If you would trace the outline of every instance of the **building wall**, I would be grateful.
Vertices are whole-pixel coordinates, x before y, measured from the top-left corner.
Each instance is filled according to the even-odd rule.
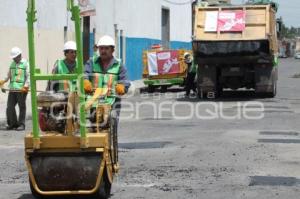
[[[115,36],[115,23],[119,34],[122,29],[124,37],[123,42],[125,50],[123,60],[128,70],[130,80],[140,79],[142,74],[142,51],[148,49],[153,45],[161,42],[161,11],[162,7],[170,9],[170,48],[191,48],[191,4],[181,5],[182,0],[169,0],[178,4],[169,3],[168,0],[95,0],[96,4],[97,15],[91,18],[91,29],[96,28],[96,41],[102,36],[106,34]],[[66,0],[36,0],[36,4],[38,21],[35,25],[36,29],[36,64],[45,72],[50,71],[56,59],[63,57],[62,48],[65,40],[64,35],[64,26],[68,26],[68,35],[66,39],[74,39],[74,27],[69,14],[66,10]],[[23,0],[16,0],[12,1],[4,0],[0,0],[0,36],[1,40],[0,51],[0,78],[3,78],[8,66],[11,61],[9,58],[9,51],[14,46],[18,46],[22,48],[24,52],[24,57],[28,56],[26,20],[26,13],[27,1]],[[117,47],[116,55],[119,55],[120,48]],[[116,38],[118,38],[117,43],[120,43],[118,34]]]
[[[123,30],[125,36],[126,50],[125,62],[130,79],[140,79],[142,75],[142,52],[150,48],[154,44],[161,43],[161,16],[162,8],[167,8],[170,12],[170,48],[175,49],[184,48],[191,49],[191,8],[191,4],[182,4],[182,0],[171,0],[170,2],[175,2],[176,4],[169,3],[164,0],[118,0],[116,5],[112,1],[111,9],[116,10],[115,15],[106,20],[115,20],[110,23],[118,25],[118,29]],[[114,35],[113,30],[111,30],[111,34]],[[98,5],[100,9],[102,7]],[[97,16],[101,18],[101,15]],[[101,23],[97,25],[101,25]]]
[[[63,50],[64,40],[64,26],[68,26],[69,30],[67,38],[71,40],[74,39],[73,25],[70,21],[66,7],[66,1],[58,0],[53,0],[49,1],[45,0],[37,0],[36,2],[37,16],[38,20],[35,24],[35,42],[36,62],[36,66],[41,69],[43,73],[51,72],[53,66],[56,60],[64,57],[62,50]],[[28,46],[26,14],[27,4],[27,0],[16,0],[12,1],[4,0],[0,0],[0,43],[0,78],[5,78],[8,71],[8,67],[12,61],[9,57],[9,54],[12,47],[17,46],[22,49],[24,58],[28,59]],[[38,84],[38,89],[44,89],[47,82],[43,81]]]

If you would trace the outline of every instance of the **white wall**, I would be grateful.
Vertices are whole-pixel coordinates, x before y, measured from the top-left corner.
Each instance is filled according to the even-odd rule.
[[[162,7],[170,9],[170,28],[171,40],[180,41],[191,41],[191,4],[172,4],[162,0],[97,0],[97,4],[96,8],[98,16],[92,17],[92,26],[96,28],[97,33],[100,35],[108,34],[112,36],[114,35],[114,24],[118,24],[118,29],[122,29],[127,37],[147,38],[156,39],[161,39],[161,11]],[[182,0],[170,0],[173,2],[182,3]]]
[[[162,4],[162,6],[166,7],[170,9],[170,27],[171,37],[170,39],[174,41],[185,41],[187,42],[191,41],[192,32],[191,31],[192,28],[191,3],[187,4],[182,4],[188,2],[189,1],[183,0],[168,0],[171,2],[175,2],[173,3],[168,3],[168,1],[161,0]]]
[[[96,0],[96,4],[97,16],[92,17],[91,26],[96,27],[97,35],[96,41],[101,35],[108,34],[114,37],[114,24],[118,24],[118,28],[123,30],[126,37],[161,39],[161,8],[165,7],[170,9],[170,26],[171,40],[178,41],[191,41],[191,4],[179,5],[169,3],[164,0]],[[36,4],[38,21],[35,25],[37,29],[36,34],[36,54],[37,66],[46,72],[51,68],[56,59],[63,57],[62,50],[64,39],[63,27],[68,25],[69,35],[68,39],[74,39],[74,30],[73,23],[70,19],[70,14],[66,9],[66,0],[36,0]],[[27,0],[0,0],[0,78],[3,78],[8,66],[11,61],[9,58],[9,51],[14,46],[18,46],[22,48],[24,52],[24,57],[28,57],[26,18]],[[182,3],[182,0],[170,0],[174,2]]]
[[[170,18],[171,40],[182,41],[190,41],[191,31],[191,4],[182,4],[182,0],[109,0],[96,0],[96,4],[97,16],[92,17],[92,27],[95,27],[98,34],[101,35],[107,34],[114,35],[114,24],[118,24],[118,29],[123,29],[125,34],[130,37],[142,37],[156,39],[161,39],[161,11],[162,7],[170,8]],[[70,20],[70,13],[67,12],[66,7],[67,0],[36,0],[36,4],[38,20],[36,24],[36,28],[55,30],[62,31],[64,26],[68,26],[68,30],[72,31],[74,30],[72,22]],[[26,14],[27,0],[0,0],[0,26],[24,28],[26,27]],[[170,1],[175,3],[167,3]]]
[[[63,30],[63,27],[71,23],[67,21],[67,14],[68,16],[66,4],[67,0],[36,0],[36,7],[38,20],[36,23],[36,28],[48,29]],[[27,0],[0,0],[0,26],[11,27],[26,28],[26,18]]]
[[[27,5],[27,1],[23,0],[0,0],[0,28],[1,26],[12,27],[26,27],[26,11],[25,9]]]

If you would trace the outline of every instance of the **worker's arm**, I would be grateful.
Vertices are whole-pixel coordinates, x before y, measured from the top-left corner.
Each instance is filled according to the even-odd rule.
[[[120,83],[124,84],[126,91],[127,92],[130,86],[131,85],[129,80],[128,79],[127,75],[127,71],[126,67],[122,64],[120,70],[118,81]]]
[[[4,80],[0,80],[0,88],[2,88],[5,83],[10,79],[11,74],[10,73],[10,69],[9,71],[6,78]]]
[[[11,76],[11,70],[9,70],[6,77],[3,81],[6,82],[10,80]]]
[[[83,84],[85,92],[86,93],[92,93],[93,91],[93,86],[91,82],[93,73],[91,72],[93,72],[92,67],[92,59],[91,59],[85,64],[84,73],[84,80]]]

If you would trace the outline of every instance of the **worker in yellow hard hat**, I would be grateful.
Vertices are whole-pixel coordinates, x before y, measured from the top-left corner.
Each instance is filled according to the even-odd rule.
[[[0,87],[2,87],[6,82],[10,80],[9,87],[9,91],[7,105],[6,113],[7,117],[7,130],[16,130],[20,131],[25,130],[26,108],[26,99],[29,88],[30,81],[29,74],[29,65],[28,61],[22,58],[22,50],[18,47],[13,47],[10,53],[10,57],[13,61],[10,65],[9,70],[7,76],[4,80],[0,80]],[[18,103],[19,109],[19,117],[17,118],[15,107]]]
[[[92,88],[100,88],[107,89],[107,95],[103,101],[103,104],[113,105],[113,109],[117,111],[117,115],[119,115],[120,107],[120,96],[124,95],[128,90],[130,84],[127,78],[127,71],[123,64],[122,64],[120,60],[116,59],[113,55],[115,48],[115,42],[113,38],[107,35],[100,38],[97,44],[99,51],[99,55],[94,57],[90,60],[89,60],[85,66],[85,72],[86,78],[84,86],[86,92],[92,92]]]

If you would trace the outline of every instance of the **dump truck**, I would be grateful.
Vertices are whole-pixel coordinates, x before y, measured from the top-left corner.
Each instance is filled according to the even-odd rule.
[[[101,100],[109,95],[108,89],[97,88],[92,95],[88,97],[84,91],[83,80],[83,58],[80,9],[72,0],[67,1],[68,9],[71,13],[74,23],[77,48],[77,71],[73,74],[45,74],[35,65],[34,22],[37,21],[35,5],[35,0],[28,0],[27,18],[31,89],[32,113],[32,130],[26,134],[24,139],[25,161],[28,169],[30,189],[35,198],[44,198],[49,197],[62,198],[66,196],[76,196],[90,198],[109,198],[114,175],[118,170],[119,166],[118,161],[117,119],[113,113],[111,107],[105,104],[101,104]],[[49,81],[47,80],[64,81],[77,81],[77,91],[65,91],[55,92],[47,91],[37,94],[37,81]],[[47,127],[42,124],[44,119],[51,117],[58,130]],[[96,125],[90,127],[88,114],[91,110],[91,108],[96,108],[96,114],[91,118],[96,120]],[[100,125],[101,121],[106,121],[105,125]]]
[[[152,93],[156,89],[160,87],[163,93],[167,90],[167,88],[175,85],[184,86],[187,73],[187,65],[184,61],[184,53],[188,52],[188,53],[192,54],[192,51],[184,49],[174,50],[170,49],[154,48],[149,50],[145,50],[143,53],[143,76],[142,74],[144,84],[148,87],[148,92]]]
[[[270,1],[250,1],[243,5],[221,4],[211,4],[210,6],[209,1],[205,4],[201,3],[195,4],[193,14],[194,27],[193,30],[193,49],[194,59],[198,66],[197,83],[198,93],[200,98],[216,98],[220,96],[224,89],[228,89],[237,90],[241,88],[255,90],[255,93],[270,97],[276,96],[278,73],[277,65],[278,61],[277,20],[276,19],[277,4]]]
[[[295,46],[295,53],[294,57],[297,59],[300,59],[300,37],[296,37]]]

